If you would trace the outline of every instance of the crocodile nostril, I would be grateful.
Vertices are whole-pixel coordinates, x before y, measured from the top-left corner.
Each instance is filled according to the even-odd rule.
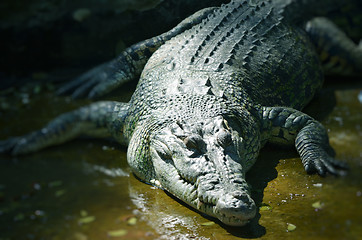
[[[230,218],[236,218],[242,220],[247,220],[251,219],[255,216],[256,212],[256,207],[254,202],[247,193],[233,192],[235,193],[227,194],[226,194],[220,197],[217,202],[215,211],[223,217]]]

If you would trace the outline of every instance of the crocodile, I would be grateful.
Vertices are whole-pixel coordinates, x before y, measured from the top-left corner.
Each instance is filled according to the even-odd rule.
[[[22,136],[9,138],[0,142],[0,152],[16,155],[32,152],[73,139],[81,135],[96,137],[112,137],[122,144],[128,145],[127,160],[135,176],[142,181],[164,190],[199,212],[218,219],[224,224],[234,226],[243,226],[255,217],[257,209],[245,176],[256,161],[259,152],[266,143],[295,146],[307,173],[343,175],[347,172],[347,164],[334,158],[326,130],[321,123],[301,111],[323,85],[323,70],[338,69],[340,73],[348,75],[362,69],[362,48],[352,41],[328,19],[323,16],[334,9],[342,7],[345,2],[328,0],[274,1],[233,0],[221,6],[202,9],[184,20],[169,31],[131,46],[114,59],[96,67],[58,89],[58,94],[71,93],[74,98],[86,95],[90,98],[97,98],[117,88],[127,81],[138,80],[138,85],[129,102],[99,101],[61,115],[39,130]]]

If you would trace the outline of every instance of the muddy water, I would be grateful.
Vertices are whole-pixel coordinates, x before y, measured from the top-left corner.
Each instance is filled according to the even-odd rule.
[[[329,131],[331,143],[336,151],[337,157],[349,163],[351,170],[346,177],[338,178],[330,176],[322,179],[318,176],[305,174],[299,158],[293,150],[267,146],[262,152],[257,163],[247,176],[253,188],[253,197],[260,207],[257,217],[247,226],[238,228],[226,227],[193,211],[175,200],[162,191],[139,181],[131,174],[126,162],[126,148],[106,140],[76,140],[61,146],[53,147],[34,154],[20,157],[0,156],[0,239],[74,239],[78,240],[93,239],[230,239],[251,238],[274,239],[359,239],[362,235],[362,170],[362,89],[352,84],[351,88],[330,87],[306,110],[322,121]],[[24,90],[15,89],[0,93],[1,110],[0,115],[0,139],[21,134],[40,127],[56,115],[87,103],[86,100],[73,101],[66,97],[57,97],[50,91],[41,86],[32,86]],[[126,100],[130,95],[129,90],[119,94]]]

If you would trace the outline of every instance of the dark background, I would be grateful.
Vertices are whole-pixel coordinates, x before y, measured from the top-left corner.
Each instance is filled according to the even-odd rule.
[[[0,89],[5,89],[12,86],[17,86],[32,80],[39,81],[64,81],[95,65],[113,58],[128,46],[144,39],[163,33],[174,26],[185,18],[201,8],[218,5],[222,2],[229,2],[224,0],[200,0],[196,1],[188,0],[169,0],[165,1],[155,0],[126,0],[88,1],[78,0],[74,1],[68,0],[28,0],[10,1],[5,0],[0,2]]]

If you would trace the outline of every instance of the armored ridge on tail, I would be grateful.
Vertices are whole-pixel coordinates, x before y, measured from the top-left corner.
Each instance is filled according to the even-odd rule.
[[[312,1],[232,1],[220,7],[203,9],[183,21],[173,29],[163,34],[130,47],[116,59],[92,70],[59,90],[61,92],[74,91],[77,95],[89,92],[90,96],[99,96],[117,87],[125,81],[133,79],[141,72],[137,88],[129,103],[109,102],[99,102],[72,112],[63,114],[41,130],[22,137],[13,138],[0,143],[0,151],[20,154],[38,150],[44,147],[60,143],[81,135],[104,136],[106,132],[122,143],[128,143],[127,159],[132,170],[141,180],[162,188],[192,207],[229,225],[243,225],[256,215],[256,207],[244,176],[255,162],[261,147],[267,142],[295,146],[308,173],[344,175],[346,165],[334,159],[330,154],[327,132],[321,124],[309,116],[299,111],[306,105],[323,83],[322,67],[317,52],[310,40],[308,29],[303,29],[314,13],[308,10]],[[335,40],[330,40],[329,45],[338,46],[337,56],[348,57],[347,65],[360,64],[362,51],[344,35],[337,35]],[[313,31],[320,30],[320,37],[326,36],[324,31],[336,28],[323,22],[314,22]],[[305,16],[294,12],[297,5],[301,12],[305,9]],[[319,6],[328,5],[331,1],[318,1]]]

